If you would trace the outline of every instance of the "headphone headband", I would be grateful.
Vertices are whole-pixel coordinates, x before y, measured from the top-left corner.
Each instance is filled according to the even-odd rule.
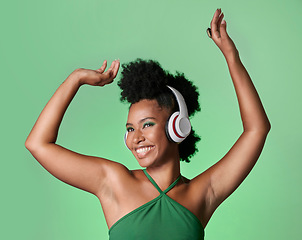
[[[183,117],[188,117],[188,113],[187,108],[185,101],[183,97],[179,91],[172,87],[167,85],[168,88],[172,91],[175,96],[178,103],[180,115],[178,116]]]

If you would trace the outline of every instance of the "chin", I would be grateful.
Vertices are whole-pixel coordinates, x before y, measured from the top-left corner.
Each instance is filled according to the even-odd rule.
[[[136,157],[136,159],[138,163],[142,168],[146,168],[151,166],[155,164],[155,163],[154,159],[146,158],[148,157],[144,158],[140,158]]]
[[[150,166],[151,165],[153,164],[146,159],[137,159],[138,163],[142,168],[146,168]]]

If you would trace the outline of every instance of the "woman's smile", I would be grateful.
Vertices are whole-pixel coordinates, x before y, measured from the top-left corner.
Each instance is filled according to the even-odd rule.
[[[152,152],[155,147],[156,146],[142,146],[135,149],[135,150],[137,154],[138,158],[143,158],[151,152]]]

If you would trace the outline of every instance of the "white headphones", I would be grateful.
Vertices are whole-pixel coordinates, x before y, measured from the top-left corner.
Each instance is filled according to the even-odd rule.
[[[190,134],[191,130],[191,124],[189,119],[187,107],[184,99],[180,92],[174,88],[169,86],[167,86],[173,93],[175,96],[179,107],[179,111],[175,112],[171,115],[167,121],[165,128],[166,134],[168,139],[173,142],[178,143],[180,143]],[[124,136],[124,141],[127,148],[126,139],[127,139],[128,131]]]
[[[171,89],[171,90],[175,96],[178,103],[179,109],[179,111],[173,113],[169,118],[166,124],[166,128],[165,128],[168,139],[173,142],[178,143],[182,142],[190,133],[191,131],[191,126],[189,118],[188,113],[187,107],[184,99],[180,92],[174,88],[169,86],[166,86]]]

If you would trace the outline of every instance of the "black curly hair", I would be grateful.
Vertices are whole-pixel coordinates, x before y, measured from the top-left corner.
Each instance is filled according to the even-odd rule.
[[[156,99],[159,105],[168,109],[172,112],[178,111],[178,106],[174,95],[170,89],[166,87],[168,85],[178,90],[184,97],[188,110],[189,117],[193,116],[198,111],[200,111],[200,106],[198,102],[198,98],[199,94],[196,86],[194,86],[192,82],[185,78],[184,74],[177,72],[173,75],[163,69],[157,61],[137,59],[136,60],[122,65],[123,69],[121,73],[122,76],[117,85],[122,89],[121,98],[120,98],[122,102],[126,101],[132,104],[144,99],[152,100]],[[200,139],[199,137],[192,128],[190,135],[185,140],[179,144],[180,161],[190,162],[190,158],[198,151],[196,144]]]

